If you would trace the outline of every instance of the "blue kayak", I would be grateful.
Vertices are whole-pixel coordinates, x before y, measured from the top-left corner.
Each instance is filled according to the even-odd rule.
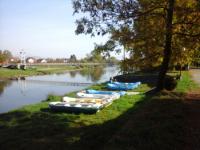
[[[128,91],[126,90],[131,90],[137,87],[137,85],[119,85],[111,83],[108,83],[107,86],[108,89],[113,90],[123,90]]]
[[[128,90],[131,90],[137,88],[141,83],[142,82],[129,83],[115,82],[111,83],[108,83],[107,85],[108,89],[113,90],[126,90],[124,91]]]
[[[125,85],[129,85],[132,86],[137,85],[138,86],[142,83],[140,81],[138,82],[131,83],[117,82],[112,82],[112,84],[123,85],[121,86]]]
[[[119,96],[122,96],[126,94],[126,92],[124,91],[117,92],[109,91],[102,91],[89,89],[85,91],[87,92],[85,93],[92,94],[99,94],[112,95],[117,93],[121,95]]]

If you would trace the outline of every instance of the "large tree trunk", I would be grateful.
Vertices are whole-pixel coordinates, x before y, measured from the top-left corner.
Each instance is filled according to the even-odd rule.
[[[169,64],[171,56],[172,48],[171,50],[172,38],[172,24],[173,16],[174,6],[175,0],[168,0],[167,16],[166,19],[166,27],[165,40],[164,53],[164,57],[160,70],[158,78],[157,86],[157,90],[159,90],[159,91],[163,89],[164,89],[164,83],[167,71],[168,71]]]

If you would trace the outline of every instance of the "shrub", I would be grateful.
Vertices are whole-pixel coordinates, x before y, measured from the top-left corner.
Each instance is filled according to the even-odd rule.
[[[166,76],[164,83],[164,85],[165,89],[170,91],[175,89],[177,85],[177,83],[176,79],[173,78],[175,77],[170,76]]]
[[[45,102],[46,100],[46,102],[55,101],[61,101],[61,97],[60,96],[50,95],[52,94],[48,95],[47,99],[43,101]]]

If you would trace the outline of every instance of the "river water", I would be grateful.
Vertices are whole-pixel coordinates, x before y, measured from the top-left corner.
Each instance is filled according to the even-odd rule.
[[[71,92],[81,90],[88,87],[91,84],[99,83],[104,82],[109,80],[111,76],[113,76],[117,75],[118,71],[117,67],[100,67],[96,68],[92,68],[84,70],[76,71],[72,71],[60,74],[56,74],[37,76],[28,77],[24,80],[10,81],[0,81],[0,113],[4,113],[14,109],[16,109],[29,104],[34,104],[46,99],[49,94],[59,95],[63,95]],[[82,83],[80,84],[74,84],[76,83]]]

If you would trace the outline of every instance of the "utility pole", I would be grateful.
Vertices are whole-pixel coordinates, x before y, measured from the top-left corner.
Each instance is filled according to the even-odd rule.
[[[21,68],[26,69],[26,59],[25,52],[26,51],[22,50],[20,52],[20,68],[23,67]]]

